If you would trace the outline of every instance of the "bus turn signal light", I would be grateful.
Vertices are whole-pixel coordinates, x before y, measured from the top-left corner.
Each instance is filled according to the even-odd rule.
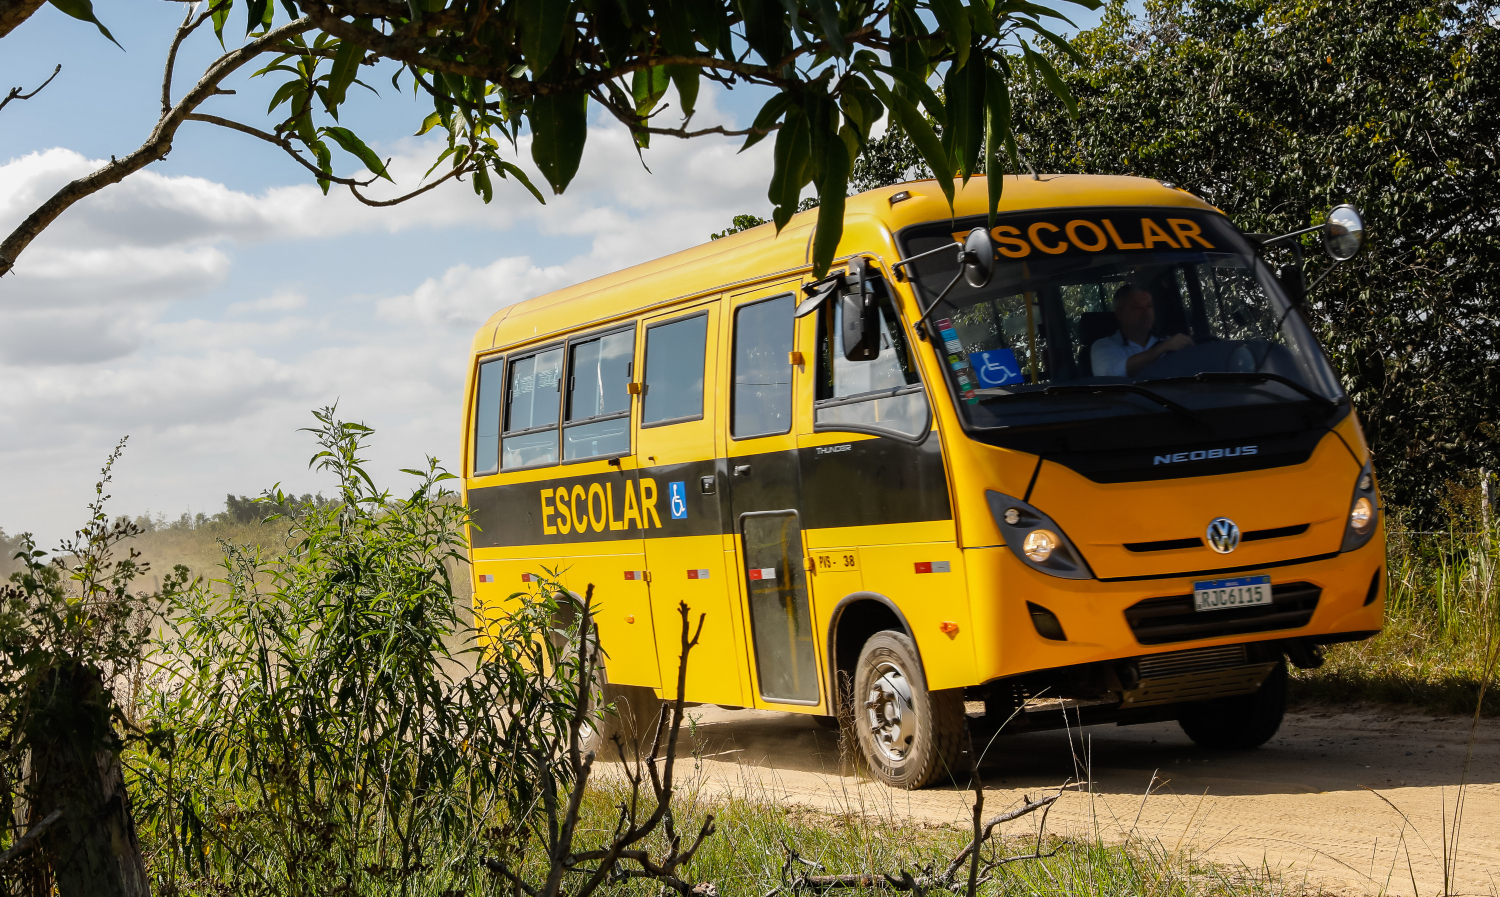
[[[955,637],[959,631],[959,626],[955,623],[951,621],[944,621],[939,624],[940,631],[951,638]]]

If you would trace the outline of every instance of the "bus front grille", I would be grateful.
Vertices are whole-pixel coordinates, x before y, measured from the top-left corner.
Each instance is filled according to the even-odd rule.
[[[1200,612],[1195,611],[1192,594],[1145,599],[1126,609],[1125,613],[1128,624],[1140,644],[1149,645],[1258,632],[1297,628],[1307,625],[1316,609],[1322,588],[1306,582],[1274,584],[1271,604]]]

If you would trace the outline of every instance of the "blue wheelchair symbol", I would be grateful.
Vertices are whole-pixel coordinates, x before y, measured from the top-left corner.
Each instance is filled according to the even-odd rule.
[[[686,493],[685,482],[669,482],[669,506],[672,519],[686,519],[688,515],[686,501]]]
[[[981,387],[997,387],[1022,382],[1024,378],[1020,372],[1018,362],[1012,349],[1001,349],[969,353],[968,358]]]

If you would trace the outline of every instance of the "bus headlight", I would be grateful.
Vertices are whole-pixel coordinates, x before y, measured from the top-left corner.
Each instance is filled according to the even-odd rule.
[[[1028,533],[1023,540],[1023,553],[1030,559],[1039,563],[1047,561],[1059,543],[1057,535],[1048,529],[1037,529]]]
[[[1373,474],[1373,460],[1365,465],[1356,481],[1341,551],[1350,551],[1364,546],[1372,537],[1377,528],[1379,509],[1377,489]]]
[[[1367,497],[1361,496],[1355,502],[1349,519],[1349,528],[1358,534],[1363,534],[1369,530],[1373,523],[1374,515],[1373,505]]]
[[[1050,517],[1024,501],[996,491],[986,491],[986,497],[996,523],[1008,547],[1027,566],[1049,575],[1071,579],[1093,579],[1093,574],[1081,555],[1068,539],[1061,529]]]

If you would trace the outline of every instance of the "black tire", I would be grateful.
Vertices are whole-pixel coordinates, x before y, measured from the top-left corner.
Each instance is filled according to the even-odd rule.
[[[595,694],[599,709],[582,741],[584,749],[593,751],[602,759],[615,760],[622,759],[615,742],[616,737],[625,745],[627,754],[624,759],[631,760],[649,751],[663,703],[652,688],[646,687],[609,684],[601,669],[599,674],[600,688]]]
[[[1259,689],[1252,694],[1232,696],[1186,705],[1179,717],[1179,726],[1200,747],[1216,750],[1241,750],[1257,748],[1265,743],[1276,734],[1284,716],[1287,700],[1287,674],[1284,662],[1279,661]]]
[[[903,633],[883,630],[870,638],[863,647],[855,669],[851,713],[857,745],[872,774],[890,787],[917,789],[954,774],[962,750],[965,718],[961,690],[929,691],[913,640]]]

